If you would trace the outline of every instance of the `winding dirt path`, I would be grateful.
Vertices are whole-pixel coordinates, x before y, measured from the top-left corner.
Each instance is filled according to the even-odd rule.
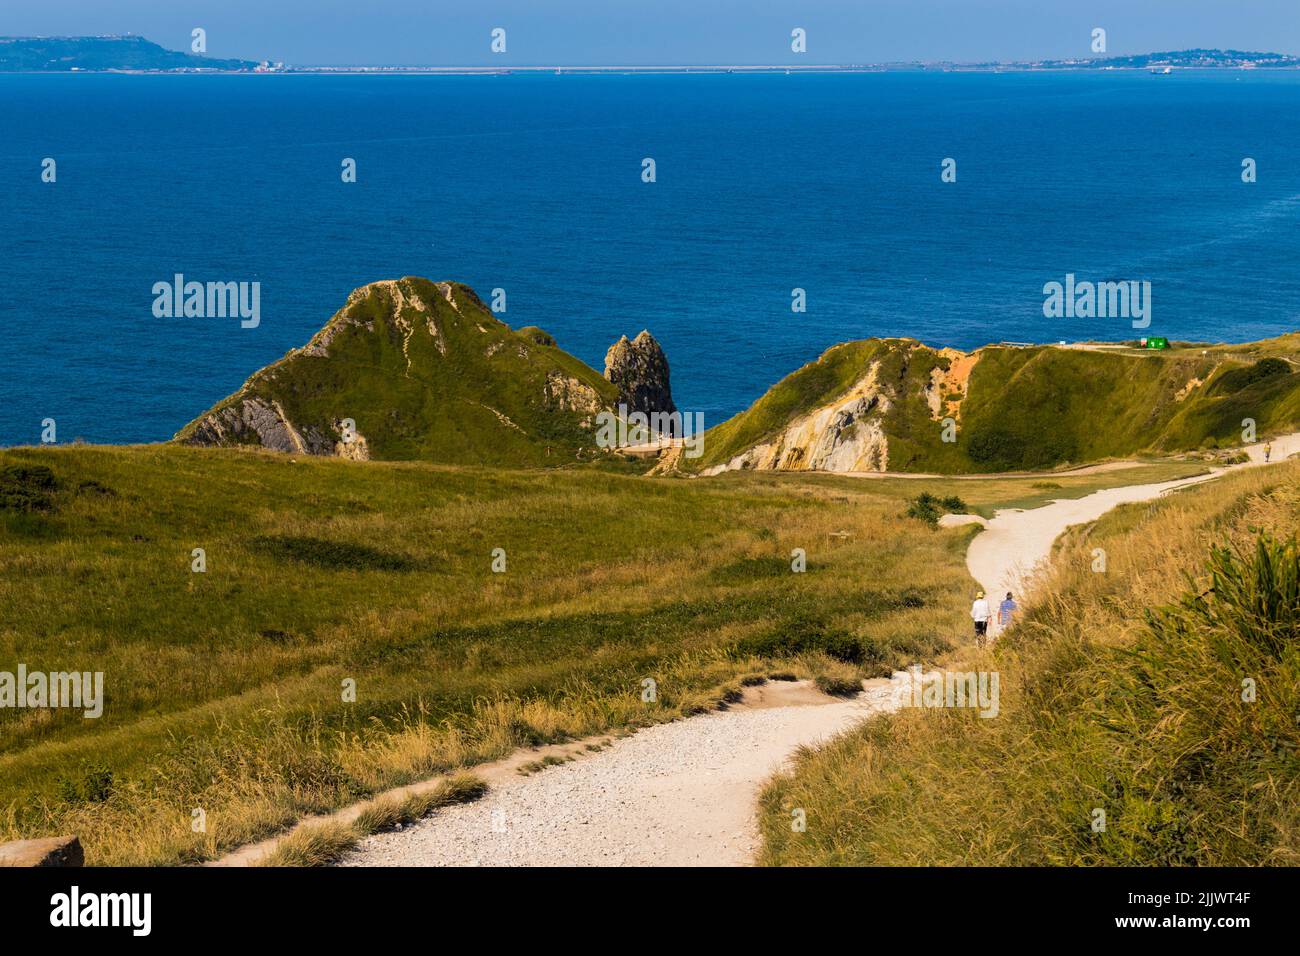
[[[813,746],[871,716],[897,708],[911,675],[899,673],[893,679],[864,682],[864,693],[848,701],[824,696],[807,682],[775,683],[747,690],[743,702],[725,710],[645,729],[594,753],[572,746],[573,760],[523,777],[512,771],[531,756],[517,754],[491,774],[492,791],[478,803],[450,807],[404,830],[368,837],[340,863],[345,866],[540,865],[750,865],[759,842],[756,800],[763,785],[801,746]],[[1068,526],[1095,519],[1119,504],[1154,499],[1174,489],[1215,479],[1228,468],[1188,479],[1111,489],[1029,510],[1001,510],[990,520],[968,516],[987,527],[973,542],[966,561],[973,577],[992,595],[1011,590],[1020,596],[1050,553],[1054,541]],[[1273,462],[1300,451],[1300,433],[1273,440]],[[1248,448],[1252,465],[1263,464],[1263,443]],[[965,516],[948,516],[947,524],[960,524]]]

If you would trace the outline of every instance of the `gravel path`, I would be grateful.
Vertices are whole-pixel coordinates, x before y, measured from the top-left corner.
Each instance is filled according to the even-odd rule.
[[[973,541],[967,552],[967,569],[988,596],[995,610],[1006,592],[1012,592],[1019,603],[1031,587],[1036,574],[1050,557],[1054,542],[1069,527],[1095,520],[1120,504],[1153,500],[1172,490],[1212,480],[1230,469],[1217,468],[1205,475],[1159,483],[1118,487],[1104,490],[1076,499],[1057,500],[1045,506],[1029,510],[1011,509],[998,511],[991,520],[984,521],[973,516],[946,516],[945,526],[963,523],[964,518],[979,521],[986,528]],[[1273,439],[1271,461],[1275,463],[1300,450],[1300,433]],[[1252,467],[1264,464],[1264,442],[1245,447],[1251,461],[1236,467]],[[996,615],[992,627],[997,630]]]
[[[482,801],[447,809],[403,831],[368,836],[340,866],[553,865],[715,866],[749,864],[759,843],[756,800],[760,788],[801,745],[815,745],[875,713],[893,709],[894,696],[908,678],[899,674],[894,681],[869,681],[867,692],[846,702],[824,697],[825,703],[786,706],[767,701],[644,729],[603,751],[495,786]],[[765,693],[778,695],[787,689],[771,683]],[[786,685],[808,697],[807,685]]]

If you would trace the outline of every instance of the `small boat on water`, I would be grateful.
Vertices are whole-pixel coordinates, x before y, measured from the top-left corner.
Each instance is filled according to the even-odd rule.
[[[1154,75],[1167,75],[1172,73],[1172,66],[1154,66],[1150,68],[1150,73]]]

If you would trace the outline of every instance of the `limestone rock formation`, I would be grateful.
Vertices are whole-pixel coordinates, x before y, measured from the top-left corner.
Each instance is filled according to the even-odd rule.
[[[604,377],[619,389],[620,401],[631,412],[642,412],[648,414],[659,412],[671,414],[676,411],[671,392],[668,362],[661,346],[647,330],[643,330],[632,341],[623,335],[606,353]]]
[[[701,474],[707,476],[731,470],[789,470],[847,472],[887,471],[889,447],[883,424],[884,415],[892,408],[889,395],[879,384],[880,363],[872,363],[865,376],[843,396],[794,419],[777,434],[723,463],[705,469]]]

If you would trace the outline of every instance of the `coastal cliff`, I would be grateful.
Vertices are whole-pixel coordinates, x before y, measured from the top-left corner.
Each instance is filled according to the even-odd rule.
[[[780,381],[748,409],[705,433],[699,457],[685,456],[679,446],[666,448],[653,473],[709,476],[736,470],[971,473],[1049,469],[1147,453],[1215,451],[1240,445],[1247,424],[1262,436],[1300,427],[1300,334],[1243,345],[1179,345],[1152,351],[1133,343],[1082,343],[1071,346],[990,345],[968,352],[902,339],[870,339],[836,345]],[[308,343],[253,375],[242,388],[180,430],[175,440],[200,446],[248,446],[295,454],[509,466],[546,466],[593,460],[613,450],[596,444],[601,414],[675,413],[666,354],[648,331],[616,341],[606,354],[604,375],[559,348],[548,332],[532,326],[512,331],[466,285],[410,277],[362,286]]]

